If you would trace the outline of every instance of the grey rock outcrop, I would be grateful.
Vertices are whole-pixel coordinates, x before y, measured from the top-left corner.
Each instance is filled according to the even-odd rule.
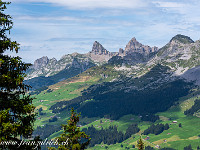
[[[158,48],[156,47],[152,47],[145,45],[142,44],[137,41],[136,38],[132,38],[128,43],[125,48],[125,51],[123,52],[128,53],[138,53],[142,54],[147,55],[153,52],[157,52],[158,50]]]
[[[36,60],[34,62],[33,68],[36,69],[38,69],[47,65],[49,61],[49,60],[47,56],[43,56],[43,57]]]
[[[195,83],[195,84],[200,86],[200,80],[199,75],[200,77],[200,66],[198,66],[193,68],[192,68],[188,70],[184,73],[181,75],[180,76],[188,81],[191,81]]]
[[[118,53],[112,53],[105,49],[99,42],[95,41],[92,48],[92,52],[91,50],[87,55],[95,62],[101,63],[106,62],[111,58],[113,58],[111,57],[115,55]]]
[[[124,56],[125,54],[123,49],[121,47],[119,50],[119,54],[117,55],[121,56]]]
[[[93,45],[92,50],[91,52],[95,54],[96,55],[108,55],[109,53],[110,52],[106,50],[99,42],[95,41]]]
[[[196,54],[195,53],[191,51],[193,51],[194,48],[195,50],[198,46],[197,42],[195,42],[190,38],[187,36],[182,35],[178,34],[179,35],[174,36],[166,45],[159,50],[158,56],[162,59],[166,60],[166,58],[168,62],[172,62],[176,61],[180,59],[181,60],[189,60],[191,58],[192,54]],[[193,50],[192,48],[193,46]]]

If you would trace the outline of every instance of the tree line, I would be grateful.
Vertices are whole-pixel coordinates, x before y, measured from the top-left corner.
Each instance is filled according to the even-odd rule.
[[[167,122],[165,125],[161,123],[162,124],[153,125],[155,124],[153,124],[145,130],[144,131],[143,135],[144,133],[144,135],[153,134],[157,135],[163,132],[164,130],[168,130],[169,129],[169,125]]]
[[[140,131],[137,124],[132,124],[127,128],[125,133],[122,132],[117,130],[117,126],[108,126],[110,127],[106,129],[100,128],[102,129],[98,130],[93,126],[87,127],[89,128],[84,128],[83,130],[86,134],[90,135],[91,139],[90,144],[91,147],[95,146],[95,144],[99,144],[103,142],[105,144],[109,144],[107,145],[113,144],[120,143],[125,140],[131,137],[131,135],[132,135]]]

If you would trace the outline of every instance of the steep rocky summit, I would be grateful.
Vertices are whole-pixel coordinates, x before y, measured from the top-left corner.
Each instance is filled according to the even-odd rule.
[[[126,62],[130,64],[134,64],[148,61],[153,55],[154,57],[154,54],[158,51],[158,47],[152,47],[145,45],[142,44],[137,41],[136,38],[132,38],[128,43],[125,48],[125,49],[124,51],[121,47],[119,50],[119,51],[118,55],[122,57],[125,61]]]
[[[104,48],[99,42],[95,41],[92,48],[92,51],[91,51],[87,54],[93,61],[101,63],[103,62],[107,62],[110,58],[113,58],[111,57],[117,54],[115,53],[110,52]]]
[[[150,53],[158,51],[158,48],[156,47],[152,47],[145,45],[142,44],[137,41],[136,38],[132,38],[128,43],[125,48],[125,52],[135,52],[147,55]]]
[[[49,60],[47,56],[43,56],[43,57],[38,59],[34,61],[33,67],[34,69],[38,69],[45,66],[49,63]]]
[[[181,77],[187,80],[188,81],[193,81],[197,84],[200,85],[199,76],[200,55],[200,41],[196,41],[194,42],[190,37],[183,35],[177,34],[179,35],[174,36],[165,46],[160,49],[156,56],[156,58],[155,60],[165,66],[166,66],[170,67],[173,71],[173,75],[176,76]]]
[[[151,53],[156,52],[158,51],[158,47],[152,47],[145,45],[142,44],[137,41],[135,37],[131,39],[128,43],[125,48],[125,50],[124,50],[120,48],[119,51],[119,55],[125,56],[132,53],[139,53],[145,55],[149,55]]]
[[[184,63],[188,63],[186,64],[188,65],[184,64],[190,68],[194,66],[189,66],[191,61],[195,62],[194,56],[195,57],[197,57],[199,52],[199,43],[198,41],[194,42],[190,37],[178,34],[179,35],[174,36],[165,46],[160,49],[157,56],[158,56],[162,61],[170,63],[176,62],[182,62],[181,65],[183,65]],[[175,66],[180,65],[180,63],[179,63]]]

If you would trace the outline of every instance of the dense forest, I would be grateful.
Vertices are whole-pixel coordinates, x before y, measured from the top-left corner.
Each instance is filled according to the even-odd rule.
[[[40,126],[35,129],[33,133],[34,138],[36,136],[41,136],[39,137],[43,140],[50,136],[52,134],[60,130],[61,130],[62,127],[59,125],[50,125],[46,124],[45,126],[41,127]]]
[[[154,134],[157,135],[161,133],[165,130],[168,130],[169,129],[169,125],[167,124],[163,125],[165,124],[159,124],[155,125],[153,124],[149,127],[147,127],[149,128],[145,130],[143,134],[146,135],[150,134]]]
[[[90,135],[90,136],[92,140],[90,141],[90,145],[92,148],[95,144],[99,144],[103,142],[105,144],[109,144],[107,145],[113,144],[120,143],[125,140],[131,137],[131,135],[132,135],[140,131],[137,124],[132,124],[127,128],[125,133],[122,132],[117,130],[117,126],[109,126],[109,128],[108,129],[104,129],[102,128],[99,130],[95,129],[95,127],[93,126],[86,128],[83,129],[83,130],[86,134]]]

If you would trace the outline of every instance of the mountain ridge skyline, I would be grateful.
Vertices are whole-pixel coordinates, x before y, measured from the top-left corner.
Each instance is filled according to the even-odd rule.
[[[120,50],[125,50],[127,46],[129,43],[130,42],[134,39],[141,44],[140,42],[138,41],[137,41],[136,37],[132,37],[126,45],[125,47],[119,47],[117,51],[117,48],[115,51],[111,51],[103,46],[103,44],[96,40],[93,42],[93,47],[95,43],[98,43],[99,44],[107,51],[114,54],[115,53],[119,53]],[[61,59],[62,59],[63,56],[71,54],[73,55],[80,54],[85,54],[90,53],[94,50],[92,49],[93,50],[88,50],[88,52],[83,53],[79,53],[75,51],[76,52],[68,53],[67,53],[63,55],[58,59],[57,59],[54,57],[49,57],[46,55],[43,56],[33,61],[35,61],[38,59],[42,58],[43,57],[46,57],[49,59],[56,59],[57,61]],[[188,37],[192,40],[190,37],[182,34],[177,34],[171,38],[168,42],[169,43],[176,37],[178,37],[180,35],[186,37]],[[154,47],[158,49],[157,51],[164,47],[166,44],[161,47],[153,46],[151,47],[154,48]],[[145,46],[149,47],[149,45],[145,45],[147,44],[143,45],[143,44],[141,45]],[[192,42],[195,42],[200,40],[200,39],[198,40]]]
[[[199,10],[200,2],[196,0],[192,0],[190,3],[186,0],[180,1],[176,0],[172,2],[168,0],[164,2],[163,1],[151,0],[147,1],[143,0],[126,0],[122,2],[121,0],[113,1],[115,0],[105,1],[95,0],[95,2],[90,0],[74,1],[69,1],[35,0],[10,0],[12,3],[8,7],[6,13],[10,14],[13,18],[14,24],[10,37],[14,40],[21,44],[21,49],[18,54],[26,62],[32,62],[38,58],[48,54],[48,57],[59,59],[65,54],[69,54],[75,52],[84,53],[89,51],[94,41],[96,40],[103,44],[108,49],[113,52],[120,47],[124,46],[128,40],[135,36],[142,43],[146,45],[162,47],[170,38],[176,34],[182,34],[190,36],[193,40],[198,40],[200,34],[199,27]],[[84,5],[84,9],[79,7]]]

